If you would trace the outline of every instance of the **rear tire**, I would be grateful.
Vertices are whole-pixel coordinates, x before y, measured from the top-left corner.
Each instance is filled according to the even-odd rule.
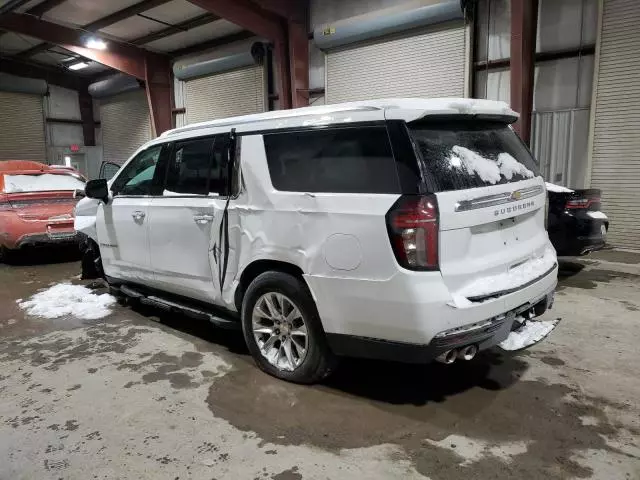
[[[318,382],[330,374],[336,363],[336,358],[329,349],[315,303],[307,287],[302,280],[283,272],[272,271],[263,273],[254,279],[247,289],[242,305],[242,326],[246,343],[257,365],[264,371],[275,377],[296,383],[309,384]]]

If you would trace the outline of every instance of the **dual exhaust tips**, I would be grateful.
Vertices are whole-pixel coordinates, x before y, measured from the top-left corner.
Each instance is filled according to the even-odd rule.
[[[449,350],[443,353],[436,358],[436,361],[446,364],[451,364],[457,359],[468,361],[473,359],[476,355],[478,351],[478,347],[475,345],[469,345],[459,349],[455,349]]]

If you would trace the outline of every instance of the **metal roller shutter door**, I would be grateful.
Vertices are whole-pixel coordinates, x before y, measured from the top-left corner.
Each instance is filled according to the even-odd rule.
[[[265,111],[266,87],[264,67],[258,66],[252,66],[240,69],[187,81],[184,88],[186,116],[186,123],[194,123],[221,118],[263,112]]]
[[[351,46],[329,51],[326,58],[326,93],[327,103],[334,103],[388,97],[464,97],[465,71],[465,33],[464,24],[460,21],[429,28],[409,35],[386,37],[373,42]]]
[[[43,98],[39,95],[5,92],[0,91],[0,160],[9,160],[14,159],[46,162],[45,133],[43,107]]]
[[[637,0],[606,0],[604,4],[595,107],[595,122],[593,134],[592,169],[591,186],[602,190],[603,209],[611,219],[609,242],[618,247],[640,250],[640,211],[637,206],[640,199],[640,84],[638,80],[640,69],[640,29],[640,11]]]
[[[141,145],[152,138],[150,115],[145,91],[137,90],[116,95],[101,101],[100,108],[100,114],[104,155],[104,160],[121,164],[125,162]]]

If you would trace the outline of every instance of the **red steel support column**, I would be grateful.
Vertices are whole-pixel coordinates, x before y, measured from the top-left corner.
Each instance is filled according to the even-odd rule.
[[[173,117],[172,113],[173,103],[173,81],[171,66],[169,60],[149,53],[145,59],[144,65],[145,75],[145,87],[154,134],[157,136],[173,127]]]
[[[81,90],[79,92],[79,105],[83,131],[84,145],[87,146],[96,146],[95,135],[95,126],[93,108],[93,101],[91,96],[88,91],[86,86]]]
[[[288,20],[288,27],[289,53],[289,64],[291,76],[291,86],[292,104],[293,108],[308,106],[309,102],[308,90],[309,88],[309,41],[307,35],[307,30],[305,24],[296,21]]]
[[[529,144],[531,131],[531,119],[533,103],[534,71],[534,61],[537,25],[538,0],[511,0],[511,29],[510,90],[511,108],[520,113],[520,117],[514,127],[525,143]]]

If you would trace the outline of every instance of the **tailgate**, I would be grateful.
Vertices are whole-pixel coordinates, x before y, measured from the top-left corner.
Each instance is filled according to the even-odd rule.
[[[554,268],[556,261],[555,253],[549,243],[544,224],[546,195],[542,179],[538,177],[522,181],[478,188],[437,193],[440,216],[440,269],[445,283],[454,295],[477,301],[512,292],[533,282],[548,273]]]

